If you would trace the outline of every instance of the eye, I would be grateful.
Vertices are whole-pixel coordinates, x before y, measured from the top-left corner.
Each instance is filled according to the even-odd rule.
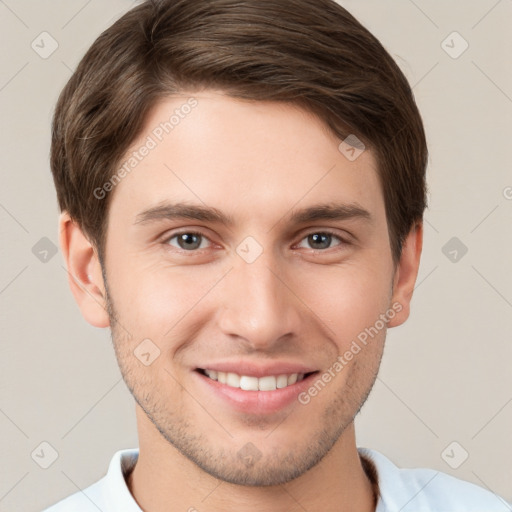
[[[165,243],[186,251],[193,251],[198,249],[202,249],[207,247],[209,241],[205,236],[200,233],[194,232],[184,232],[175,234],[167,239]]]
[[[333,233],[327,232],[314,232],[316,233],[311,233],[303,239],[299,245],[300,248],[305,246],[301,244],[305,241],[309,244],[309,247],[315,250],[323,250],[331,248],[332,241],[337,239],[338,243],[334,245],[341,245],[345,241]]]

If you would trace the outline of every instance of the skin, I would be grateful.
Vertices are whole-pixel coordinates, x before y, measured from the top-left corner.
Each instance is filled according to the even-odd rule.
[[[376,379],[387,329],[405,323],[418,270],[422,244],[422,224],[418,224],[407,237],[398,267],[393,266],[382,192],[378,180],[375,157],[369,148],[351,162],[338,150],[339,140],[327,131],[322,121],[294,106],[268,102],[248,102],[231,98],[218,91],[203,91],[170,98],[155,106],[130,151],[140,147],[154,128],[192,95],[199,103],[112,191],[103,273],[96,250],[65,211],[60,217],[61,245],[70,275],[70,287],[85,319],[96,327],[110,327],[121,372],[135,399],[140,456],[127,484],[142,510],[258,511],[338,510],[356,512],[374,510],[370,483],[362,467],[356,446],[353,421]],[[401,310],[306,406],[295,401],[274,413],[240,412],[207,390],[194,370],[209,361],[245,359],[253,362],[290,361],[314,366],[322,375],[359,335],[395,304],[401,304]],[[182,218],[136,223],[138,214],[165,201],[212,207],[234,218],[231,227],[211,221]],[[324,203],[356,203],[371,214],[371,222],[360,218],[315,220],[300,224],[290,222],[291,213],[309,206]],[[161,354],[147,367],[133,353],[143,339],[151,339]],[[248,235],[254,238],[264,251],[250,264],[235,251]],[[175,235],[179,230],[204,234],[198,249],[182,249]],[[248,467],[237,453],[250,442],[261,457]],[[307,236],[330,231],[335,235],[323,244]]]

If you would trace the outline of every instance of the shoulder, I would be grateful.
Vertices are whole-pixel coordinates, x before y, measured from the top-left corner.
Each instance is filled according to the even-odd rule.
[[[105,501],[104,484],[105,476],[104,478],[93,484],[82,491],[79,491],[63,499],[50,507],[43,510],[42,512],[98,512],[98,510],[107,510]]]
[[[380,500],[377,508],[377,512],[472,512],[512,512],[512,507],[497,495],[476,485],[441,472],[430,469],[416,468],[408,468],[400,469],[382,454],[374,450],[359,448],[360,454],[371,460],[376,468],[379,482]]]
[[[90,486],[67,497],[41,512],[94,512],[112,510],[121,510],[124,512],[141,512],[132,496],[126,484],[125,478],[125,474],[132,469],[137,460],[138,454],[138,449],[127,449],[116,452],[112,458],[107,472],[105,476]]]

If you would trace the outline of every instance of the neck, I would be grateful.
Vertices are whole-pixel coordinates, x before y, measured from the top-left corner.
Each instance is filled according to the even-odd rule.
[[[239,512],[279,512],[283,510],[294,512],[309,510],[335,510],[341,512],[375,512],[374,486],[363,465],[368,469],[367,462],[360,459],[356,446],[353,423],[347,428],[327,455],[315,466],[299,477],[283,485],[260,487],[236,485],[219,480],[206,473],[179,452],[163,438],[137,405],[137,416],[139,431],[139,458],[127,481],[130,491],[142,509],[154,512],[167,512],[174,510],[221,512],[232,510]]]

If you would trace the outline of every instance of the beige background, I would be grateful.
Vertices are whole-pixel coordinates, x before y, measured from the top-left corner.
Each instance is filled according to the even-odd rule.
[[[429,466],[484,486],[512,501],[512,345],[511,341],[512,321],[512,176],[510,160],[512,109],[512,32],[512,1],[374,0],[345,0],[340,2],[376,35],[396,59],[413,86],[426,125],[431,153],[428,173],[430,206],[426,214],[424,252],[410,320],[404,326],[390,330],[381,373],[371,396],[357,420],[359,445],[378,449],[402,467]],[[0,292],[1,323],[0,412],[3,463],[0,468],[0,510],[36,511],[96,481],[105,473],[112,454],[119,449],[138,446],[133,401],[120,377],[108,332],[90,327],[82,318],[69,292],[61,254],[43,253],[57,243],[57,205],[48,163],[50,122],[57,96],[85,51],[100,32],[135,3],[127,0],[52,0],[4,0],[0,2],[0,35],[3,49],[0,76],[1,173],[0,206],[1,247]],[[51,49],[49,36],[38,36],[45,30],[59,43],[55,53],[44,59],[30,46],[45,37],[45,50]],[[46,470],[36,463],[50,462],[51,449],[43,444],[44,457],[37,459],[43,442],[49,443],[59,456]],[[456,30],[470,47],[455,59],[465,43],[458,35],[447,37]],[[469,250],[461,257],[461,243]]]

